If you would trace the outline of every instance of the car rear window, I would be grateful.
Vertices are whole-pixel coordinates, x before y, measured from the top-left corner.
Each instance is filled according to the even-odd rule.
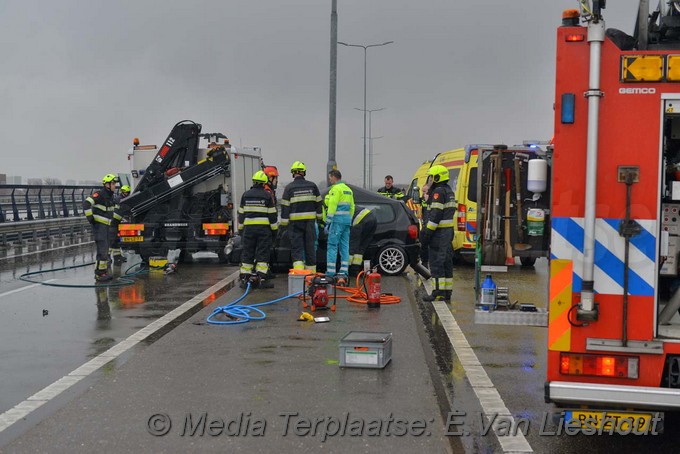
[[[374,203],[363,203],[365,204],[355,206],[355,212],[361,211],[362,209],[367,208],[371,210],[375,214],[377,222],[381,224],[386,223],[391,223],[395,221],[396,216],[392,204]]]
[[[477,202],[477,173],[478,167],[472,167],[469,172],[468,189],[468,199],[472,202]]]

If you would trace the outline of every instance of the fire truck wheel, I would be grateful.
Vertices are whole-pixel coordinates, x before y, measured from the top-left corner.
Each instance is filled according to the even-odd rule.
[[[522,266],[526,267],[530,267],[535,265],[536,259],[535,257],[520,257],[520,261]]]
[[[408,265],[407,255],[405,251],[401,246],[394,244],[390,245],[387,245],[380,249],[377,256],[377,262],[380,274],[393,276],[398,275],[404,272]]]

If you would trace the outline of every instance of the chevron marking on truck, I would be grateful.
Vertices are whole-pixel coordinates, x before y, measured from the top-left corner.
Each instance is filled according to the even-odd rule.
[[[548,341],[549,349],[555,351],[569,351],[571,343],[571,327],[568,317],[572,302],[573,262],[570,260],[553,259],[550,263],[550,289],[549,326]]]
[[[596,222],[595,265],[594,280],[596,294],[623,295],[624,248],[625,240],[617,232],[621,219],[610,219],[598,218]],[[631,245],[629,255],[629,296],[654,296],[656,249],[657,220],[637,220],[643,232],[631,239]],[[581,292],[583,262],[584,218],[561,217],[552,218],[551,258],[573,260],[573,291],[577,293]]]

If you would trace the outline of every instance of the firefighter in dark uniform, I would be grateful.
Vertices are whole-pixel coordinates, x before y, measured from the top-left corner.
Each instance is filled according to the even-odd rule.
[[[109,231],[115,212],[115,208],[114,193],[116,188],[117,178],[115,174],[107,174],[102,178],[103,188],[95,192],[84,200],[83,207],[88,222],[92,225],[94,238],[96,245],[96,254],[95,279],[99,282],[107,281],[113,279],[108,270],[109,239],[110,239]]]
[[[429,218],[429,214],[430,184],[426,183],[422,188],[421,211],[421,225],[426,226]],[[421,260],[423,266],[429,267],[429,247],[426,247],[423,243],[423,239],[422,237],[423,231],[421,228],[421,234],[420,238],[421,244],[420,256]]]
[[[268,178],[268,183],[264,184],[264,189],[271,194],[273,201],[274,207],[277,207],[277,203],[276,190],[277,189],[279,173],[276,166],[266,166],[263,170]],[[273,240],[273,246],[271,252],[270,264],[275,262],[276,256],[276,235],[274,235]],[[277,276],[272,272],[271,267],[267,274],[267,279],[273,279]]]
[[[362,266],[365,252],[372,239],[377,227],[377,218],[370,208],[365,208],[361,210],[357,210],[353,219],[350,234],[350,274],[354,275],[358,273]]]
[[[322,206],[322,198],[316,184],[305,179],[306,171],[305,164],[296,160],[291,167],[291,173],[295,180],[285,187],[281,202],[281,226],[286,227],[290,237],[291,247],[291,254],[294,269],[306,269],[316,272],[316,253],[317,221],[321,222],[323,217]]]
[[[430,190],[429,215],[427,224],[423,226],[421,238],[424,246],[430,248],[430,268],[434,284],[433,293],[424,297],[423,301],[450,301],[453,285],[453,249],[452,242],[454,233],[456,204],[453,191],[448,185],[449,177],[448,169],[442,165],[434,165],[430,169],[427,174],[432,176],[433,180]]]
[[[120,265],[128,260],[122,255],[122,252],[119,241],[118,231],[118,227],[122,218],[120,215],[120,202],[130,194],[131,190],[129,185],[122,185],[118,194],[114,194],[114,215],[109,232],[110,237],[109,240],[109,255],[111,258],[114,265]]]
[[[384,180],[385,186],[377,190],[379,194],[389,198],[393,198],[398,200],[402,200],[405,194],[402,190],[393,186],[393,178],[391,175],[387,175]]]
[[[267,176],[261,169],[252,176],[253,186],[242,195],[238,212],[238,218],[239,230],[242,236],[242,250],[240,270],[240,282],[241,288],[246,288],[248,282],[254,274],[259,278],[259,288],[272,288],[273,284],[266,280],[273,240],[278,228],[277,217],[277,212],[270,193],[263,189],[268,180]]]
[[[264,186],[265,190],[270,193],[272,197],[274,202],[274,206],[278,205],[277,204],[276,189],[277,189],[278,181],[279,174],[277,168],[274,166],[266,166],[263,170],[265,174],[266,174],[268,178],[268,182]]]

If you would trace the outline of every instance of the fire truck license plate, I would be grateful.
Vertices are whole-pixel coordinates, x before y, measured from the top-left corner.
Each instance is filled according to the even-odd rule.
[[[606,411],[586,410],[575,410],[573,411],[565,411],[565,421],[577,420],[581,422],[581,428],[594,429],[599,429],[602,427],[603,432],[611,431],[614,424],[613,431],[615,433],[643,432],[651,429],[650,425],[654,414],[646,413],[627,413]]]
[[[121,237],[121,241],[124,242],[143,242],[144,238],[143,236],[131,236],[129,237]]]

